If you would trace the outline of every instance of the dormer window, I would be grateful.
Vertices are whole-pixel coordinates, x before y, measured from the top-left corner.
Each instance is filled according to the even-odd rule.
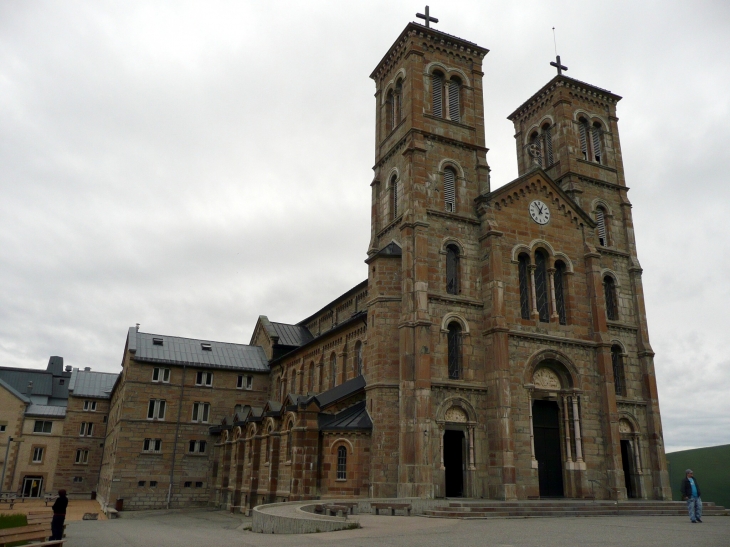
[[[159,346],[163,346],[163,339],[161,338],[153,338],[153,345]]]
[[[212,344],[208,343],[201,342],[201,349],[204,351],[212,351]]]

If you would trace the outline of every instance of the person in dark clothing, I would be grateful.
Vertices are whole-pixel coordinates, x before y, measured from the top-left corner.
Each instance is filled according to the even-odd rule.
[[[689,516],[692,523],[702,523],[701,517],[702,515],[702,502],[700,489],[691,469],[686,469],[686,476],[681,485],[681,491],[683,500],[687,501]]]
[[[66,490],[60,489],[58,498],[52,506],[53,513],[53,517],[51,525],[51,529],[52,533],[51,540],[63,540],[63,534],[64,524],[68,503],[68,499],[66,495]]]

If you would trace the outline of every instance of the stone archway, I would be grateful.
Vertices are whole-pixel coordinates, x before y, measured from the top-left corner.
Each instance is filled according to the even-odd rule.
[[[465,490],[467,461],[466,454],[467,443],[464,428],[468,421],[468,417],[466,413],[461,407],[454,405],[447,410],[444,416],[445,426],[442,440],[443,452],[443,464],[445,475],[445,497],[463,497]]]

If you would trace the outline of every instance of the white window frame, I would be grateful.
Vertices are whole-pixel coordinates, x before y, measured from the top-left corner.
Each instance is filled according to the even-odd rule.
[[[32,462],[33,463],[43,463],[43,458],[45,451],[44,452],[44,447],[34,447],[33,451]]]
[[[51,434],[52,432],[53,423],[52,421],[44,420],[35,420],[33,433],[36,434]],[[36,431],[37,424],[39,424],[39,423],[43,424],[41,427],[41,431]],[[45,431],[46,427],[46,424],[50,424],[49,430]]]
[[[160,399],[150,399],[148,407],[147,420],[164,420],[166,411],[166,400]]]
[[[210,414],[210,403],[204,402],[194,402],[193,407],[191,419],[192,422],[207,423],[209,422]]]
[[[152,381],[158,383],[170,383],[170,369],[168,368],[155,367],[153,370]]]
[[[188,447],[188,453],[193,454],[205,454],[207,447],[207,441],[203,440],[190,440]]]
[[[96,411],[97,406],[97,402],[95,401],[89,400],[85,400],[83,410],[86,411]]]
[[[213,373],[205,371],[198,371],[196,374],[196,381],[195,385],[200,386],[211,387],[213,379]]]
[[[150,453],[161,453],[161,439],[145,438],[143,442],[143,452]]]
[[[77,449],[76,454],[75,464],[85,465],[88,464],[89,450],[85,449]]]
[[[245,389],[248,390],[252,390],[253,388],[253,376],[251,375],[246,375],[246,380]]]

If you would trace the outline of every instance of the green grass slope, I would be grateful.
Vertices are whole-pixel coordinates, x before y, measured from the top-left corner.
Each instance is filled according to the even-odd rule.
[[[666,454],[669,466],[670,482],[674,500],[681,500],[680,487],[686,469],[691,467],[701,489],[702,498],[703,502],[714,502],[727,508],[730,507],[730,445],[721,445],[723,446],[710,447],[674,452]]]

